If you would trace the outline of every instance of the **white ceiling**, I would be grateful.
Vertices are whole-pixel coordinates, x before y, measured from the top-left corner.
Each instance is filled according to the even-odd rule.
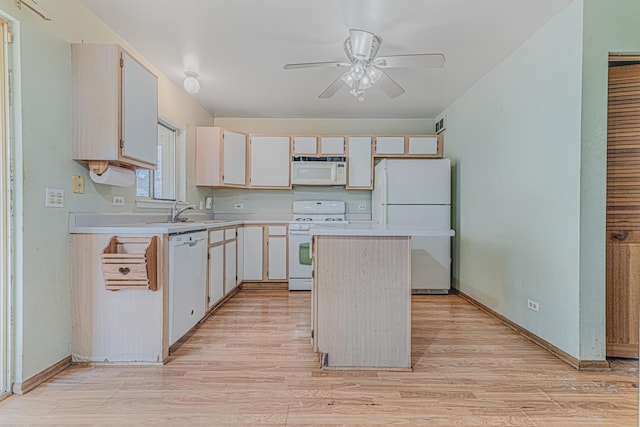
[[[83,0],[84,4],[172,80],[181,85],[185,70],[197,71],[202,90],[192,97],[216,117],[385,118],[433,118],[573,0],[179,0]],[[376,86],[370,89],[364,102],[359,102],[343,87],[332,99],[319,99],[318,95],[341,74],[342,69],[324,68],[283,70],[284,63],[346,60],[342,45],[351,27],[372,32],[382,38],[379,56],[441,52],[447,57],[443,68],[387,69],[388,74],[407,91],[399,97],[390,100]]]

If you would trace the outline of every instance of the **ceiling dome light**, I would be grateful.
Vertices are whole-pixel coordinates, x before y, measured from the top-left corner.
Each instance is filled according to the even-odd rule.
[[[199,76],[194,72],[188,71],[184,73],[187,77],[184,80],[183,85],[185,90],[189,93],[194,94],[199,92],[200,88],[200,84],[197,78]]]

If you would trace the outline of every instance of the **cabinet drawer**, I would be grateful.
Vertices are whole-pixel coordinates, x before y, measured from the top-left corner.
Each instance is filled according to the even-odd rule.
[[[275,236],[280,235],[280,236],[288,234],[287,233],[287,227],[285,226],[268,226],[268,235],[271,236]]]
[[[229,229],[225,229],[224,232],[224,239],[227,240],[235,239],[236,237],[236,228],[233,228]]]
[[[214,230],[210,230],[209,233],[209,244],[218,243],[224,241],[225,231],[221,229],[216,229]]]

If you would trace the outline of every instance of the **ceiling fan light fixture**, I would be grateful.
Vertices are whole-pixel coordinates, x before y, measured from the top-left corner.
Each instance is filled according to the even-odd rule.
[[[185,72],[186,77],[183,82],[184,89],[189,93],[194,94],[199,92],[200,88],[200,84],[197,78],[198,77],[197,73],[190,71]]]
[[[372,85],[372,83],[370,79],[367,74],[364,74],[362,78],[360,80],[359,88],[362,89],[367,89],[371,87]]]
[[[346,83],[349,87],[353,87],[354,81],[354,79],[351,73],[352,72],[348,72],[344,73],[342,77],[341,76],[342,81]]]
[[[374,84],[381,78],[382,74],[382,73],[378,68],[373,65],[371,65],[366,68],[366,75],[372,84]]]

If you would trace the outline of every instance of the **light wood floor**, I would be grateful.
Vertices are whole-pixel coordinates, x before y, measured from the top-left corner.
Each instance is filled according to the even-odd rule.
[[[13,396],[0,403],[0,426],[25,425],[164,425],[177,426],[260,425],[289,426],[316,425],[334,426],[345,425],[468,426],[472,425],[509,426],[636,426],[638,418],[638,363],[616,362],[611,372],[578,372],[456,296],[419,296],[413,298],[413,372],[321,371],[309,340],[309,292],[242,290],[174,353],[170,362],[164,367],[72,367],[24,396]]]

